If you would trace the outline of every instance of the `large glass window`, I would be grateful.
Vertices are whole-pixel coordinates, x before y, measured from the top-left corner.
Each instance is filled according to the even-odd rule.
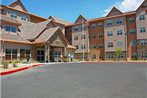
[[[140,40],[140,45],[145,46],[143,45],[147,45],[147,40]]]
[[[108,53],[108,58],[110,59],[114,58],[114,57],[113,53]]]
[[[78,36],[76,36],[75,35],[74,40],[78,40]]]
[[[130,34],[135,34],[136,32],[136,30],[134,29],[130,29]]]
[[[6,60],[10,60],[17,59],[17,53],[18,53],[17,49],[5,49],[5,58]]]
[[[135,17],[130,17],[129,20],[130,23],[134,23],[135,21]]]

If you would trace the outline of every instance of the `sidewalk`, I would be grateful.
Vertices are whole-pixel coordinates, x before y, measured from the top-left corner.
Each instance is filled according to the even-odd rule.
[[[8,68],[9,69],[3,69],[1,65],[0,68],[1,66],[0,70],[0,74],[1,76],[10,74],[14,73],[25,70],[35,67],[39,66],[43,66],[45,64],[39,63],[36,63],[32,64],[19,64],[18,67],[12,67],[11,63]]]

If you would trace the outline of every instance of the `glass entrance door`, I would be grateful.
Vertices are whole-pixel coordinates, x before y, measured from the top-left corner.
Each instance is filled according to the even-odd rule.
[[[57,62],[61,62],[61,52],[59,51],[54,51],[54,61]]]
[[[37,49],[37,61],[42,62],[46,61],[45,60],[45,56],[44,49]]]

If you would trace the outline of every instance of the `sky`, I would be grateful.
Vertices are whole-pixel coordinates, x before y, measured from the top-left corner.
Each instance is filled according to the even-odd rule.
[[[144,0],[21,0],[26,8],[30,13],[34,14],[47,18],[50,16],[55,16],[71,22],[74,22],[79,15],[82,15],[89,19],[91,19],[106,16],[112,8],[112,7],[116,7],[117,8],[123,12],[133,11],[137,9],[139,6]],[[0,0],[2,5],[7,5],[15,1],[16,0]]]

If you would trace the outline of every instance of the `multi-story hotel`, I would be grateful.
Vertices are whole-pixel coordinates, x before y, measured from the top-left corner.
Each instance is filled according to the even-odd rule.
[[[71,23],[53,16],[51,16],[47,19],[30,13],[28,12],[20,0],[17,0],[11,4],[7,6],[3,5],[0,6],[1,11],[0,14],[1,26],[0,39],[1,43],[0,50],[0,58],[8,60],[17,59],[31,58],[40,61],[63,61],[63,58],[73,57],[73,54],[75,59],[82,60],[98,60],[96,61],[105,60],[116,60],[115,52],[118,47],[122,50],[123,54],[118,57],[123,60],[128,59],[134,59],[132,60],[141,59],[147,59],[147,0],[142,3],[137,10],[129,12],[124,13],[114,7],[108,14],[107,16],[99,18],[93,19],[88,19],[81,15],[78,17],[74,23]]]
[[[75,50],[75,47],[71,46],[65,36],[65,28],[66,26],[71,24],[71,23],[55,17],[51,15],[48,19],[29,13],[20,0],[17,0],[11,4],[7,6],[4,5],[0,5],[0,22],[1,20],[0,29],[0,59],[3,60],[8,60],[19,59],[21,60],[26,59],[28,60],[33,59],[41,62],[50,61],[61,61],[65,60],[62,58],[67,58],[72,56]]]
[[[124,13],[117,9],[118,8],[113,7],[106,17],[104,17],[93,19],[87,19],[80,15],[74,24],[70,25],[66,27],[66,34],[67,38],[73,46],[77,47],[77,49],[75,53],[75,58],[78,59],[82,60],[83,56],[82,52],[83,53],[85,53],[85,59],[92,60],[98,60],[96,61],[103,60],[114,60],[116,59],[115,52],[118,47],[122,50],[123,54],[118,57],[121,59],[130,59],[134,60],[139,59],[147,59],[147,0],[144,0],[144,1],[139,7],[136,11],[133,11]],[[86,23],[85,22],[89,24],[88,27],[85,25],[84,33],[84,37],[85,41],[84,42],[82,41],[83,37],[83,32],[81,28],[81,25]],[[84,22],[83,23],[77,20],[84,20]],[[84,45],[84,51],[82,51],[83,47],[83,43]]]

